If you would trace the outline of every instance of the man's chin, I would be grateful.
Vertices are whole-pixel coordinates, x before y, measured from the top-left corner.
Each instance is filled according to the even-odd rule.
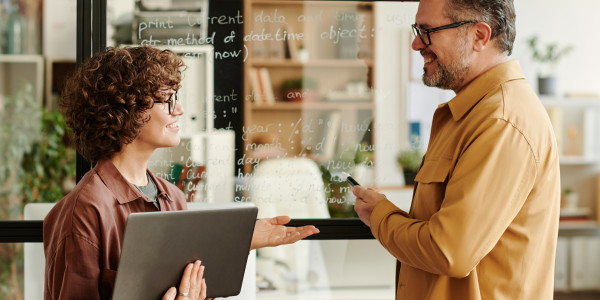
[[[422,80],[425,85],[431,87],[438,87],[439,83],[439,78],[436,78],[439,76],[434,76],[437,74],[432,74],[428,75],[425,69],[425,73],[423,75]]]

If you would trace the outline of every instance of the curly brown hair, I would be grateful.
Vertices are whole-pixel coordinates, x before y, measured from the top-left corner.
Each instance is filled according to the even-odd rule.
[[[131,143],[139,134],[141,129],[150,118],[145,111],[153,107],[155,99],[164,99],[164,92],[160,91],[166,87],[176,90],[180,89],[181,74],[185,67],[180,57],[170,50],[161,50],[146,46],[139,47],[109,48],[93,56],[78,69],[67,81],[60,106],[66,117],[67,125],[73,129],[74,140],[79,153],[89,161],[93,162],[110,157],[121,150],[123,145]]]

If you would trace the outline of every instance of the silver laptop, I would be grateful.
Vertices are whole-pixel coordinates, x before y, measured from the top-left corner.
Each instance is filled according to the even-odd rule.
[[[201,210],[136,213],[129,215],[126,228],[113,296],[114,300],[125,299],[129,300],[142,299],[161,299],[170,286],[178,287],[186,264],[199,259],[206,268],[205,273],[208,298],[233,296],[240,293],[258,209],[250,204],[223,205],[207,206]]]

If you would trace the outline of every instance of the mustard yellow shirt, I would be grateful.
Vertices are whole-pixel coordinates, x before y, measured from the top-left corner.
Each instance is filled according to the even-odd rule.
[[[548,116],[541,102],[525,80],[517,61],[509,61],[495,67],[477,78],[450,101],[439,106],[434,114],[430,142],[421,168],[416,177],[416,185],[410,213],[404,212],[388,201],[382,201],[375,208],[370,219],[372,232],[384,247],[401,262],[396,299],[422,300],[427,299],[444,300],[490,299],[497,300],[553,299],[554,260],[558,231],[560,199],[559,163],[555,137]]]

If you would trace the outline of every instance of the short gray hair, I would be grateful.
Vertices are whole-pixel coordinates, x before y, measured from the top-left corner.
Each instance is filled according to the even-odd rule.
[[[446,10],[447,16],[455,22],[469,20],[473,20],[487,23],[492,29],[491,40],[496,42],[497,47],[508,55],[512,54],[513,45],[516,34],[516,28],[515,23],[516,15],[514,7],[513,0],[446,0]]]

